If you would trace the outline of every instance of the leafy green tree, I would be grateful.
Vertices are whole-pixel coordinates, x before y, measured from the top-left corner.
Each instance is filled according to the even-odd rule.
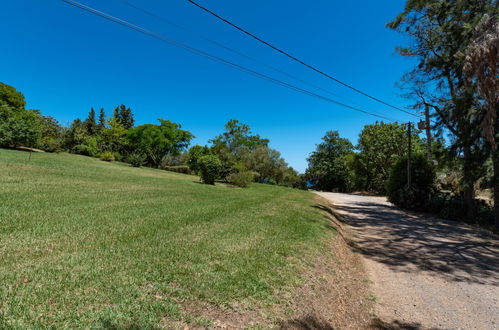
[[[389,176],[392,165],[401,157],[407,154],[408,148],[408,143],[407,130],[404,124],[377,122],[373,125],[365,125],[359,136],[359,140],[357,148],[360,151],[357,157],[355,167],[358,174],[364,177],[365,186],[357,188],[376,191],[383,194],[385,190],[385,183]],[[423,144],[416,132],[412,134],[412,147],[413,153],[422,153]]]
[[[191,147],[188,152],[188,158],[187,163],[190,169],[196,173],[198,173],[200,169],[199,166],[199,159],[203,156],[209,155],[213,153],[212,152],[210,148],[206,146],[196,145],[192,147]]]
[[[335,190],[343,192],[350,191],[352,188],[353,174],[352,170],[348,167],[347,161],[347,157],[353,153],[353,145],[349,140],[341,137],[337,131],[328,131],[322,139],[324,141],[317,145],[315,150],[308,159],[308,167],[306,173],[307,178],[315,189],[329,191]]]
[[[240,156],[236,153],[244,148],[248,150],[254,150],[258,146],[267,146],[270,140],[261,138],[258,134],[253,135],[248,125],[241,123],[238,120],[232,119],[225,125],[225,132],[213,139],[209,141],[214,146],[212,147],[216,152],[220,149],[227,149],[236,156]]]
[[[25,110],[25,103],[24,95],[11,86],[0,82],[0,146],[5,147],[17,147],[21,146],[30,147],[36,147],[40,145],[42,134],[42,125],[39,119],[38,113],[35,111]]]
[[[262,183],[266,183],[279,184],[283,182],[288,166],[277,150],[269,148],[265,145],[258,145],[252,151],[240,152],[242,156],[241,161],[244,166],[244,170],[252,171],[257,173],[256,179]]]
[[[25,104],[26,104],[24,96],[21,92],[19,92],[13,87],[9,85],[0,82],[0,105],[5,105],[12,109],[20,110],[25,108]]]
[[[42,127],[42,136],[40,146],[40,148],[46,151],[51,152],[57,152],[62,149],[64,129],[54,117],[48,116],[44,116],[38,113],[39,119],[41,123]]]
[[[416,67],[404,77],[404,81],[413,87],[420,103],[431,107],[438,128],[444,128],[453,135],[451,148],[457,157],[463,155],[463,179],[468,216],[472,219],[476,214],[474,199],[474,187],[476,182],[483,174],[483,166],[486,156],[480,127],[482,108],[478,100],[476,86],[467,84],[467,79],[464,68],[466,51],[473,41],[473,32],[484,15],[498,16],[497,0],[411,0],[406,2],[405,10],[386,26],[410,36],[410,47],[399,47],[398,51],[403,56],[408,56],[417,59]]]
[[[105,129],[101,132],[99,137],[103,140],[99,143],[100,147],[100,152],[112,152],[116,154],[115,156],[125,156],[125,155],[129,149],[129,145],[127,137],[127,129],[118,121],[114,118],[110,118],[107,122]]]
[[[0,147],[18,147],[22,146],[27,147],[38,147],[40,144],[42,136],[42,126],[37,112],[23,109],[13,109],[6,102],[0,104]]]
[[[181,129],[181,125],[167,120],[159,119],[160,125],[148,124],[141,125],[133,128],[128,131],[127,138],[129,142],[137,152],[143,153],[147,155],[147,160],[148,164],[157,167],[159,166],[162,158],[168,154],[177,154],[184,149],[188,147],[190,140],[194,137],[190,132]]]
[[[434,188],[435,176],[435,170],[433,166],[422,153],[412,157],[411,176],[411,186],[407,186],[407,157],[400,158],[392,167],[387,185],[387,193],[389,201],[399,206],[410,209],[419,210],[424,210]]]
[[[84,143],[88,135],[84,123],[78,118],[73,121],[68,129],[64,132],[63,137],[63,144],[64,148],[70,152],[76,152],[75,147]]]

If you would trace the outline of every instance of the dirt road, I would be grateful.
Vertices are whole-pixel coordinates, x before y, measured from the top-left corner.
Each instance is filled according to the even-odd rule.
[[[372,282],[377,315],[380,320],[377,327],[391,329],[499,329],[499,239],[473,227],[460,223],[435,219],[403,211],[394,207],[383,198],[333,193],[318,193],[332,202],[336,211],[341,214],[353,229],[355,237],[355,246],[364,256],[366,269]]]

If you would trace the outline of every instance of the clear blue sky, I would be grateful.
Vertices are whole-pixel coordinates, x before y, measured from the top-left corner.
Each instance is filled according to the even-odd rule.
[[[307,157],[327,130],[336,130],[355,143],[362,127],[377,119],[281,87],[184,51],[82,11],[57,0],[24,0],[20,1],[4,1],[0,13],[0,43],[2,47],[0,58],[0,81],[14,86],[25,94],[29,108],[42,110],[42,114],[54,116],[65,126],[77,117],[85,118],[90,108],[105,108],[109,114],[115,106],[122,103],[131,106],[138,124],[155,122],[160,117],[180,123],[197,137],[193,142],[203,144],[223,130],[224,123],[233,118],[249,124],[254,132],[271,140],[271,147],[278,149],[290,165],[301,171],[305,170]],[[395,84],[412,65],[410,61],[394,54],[394,47],[406,42],[402,36],[385,28],[384,24],[402,10],[405,0],[367,1],[314,0],[286,0],[216,1],[198,0],[204,5],[309,63],[358,88],[398,106],[407,104]],[[404,122],[414,118],[386,107],[354,93],[276,53],[203,12],[184,0],[128,0],[172,21],[333,92],[343,98],[338,101],[360,105],[367,110],[380,112]],[[80,0],[86,4],[188,44],[304,87],[309,87],[228,52],[192,35],[147,16],[114,0]]]

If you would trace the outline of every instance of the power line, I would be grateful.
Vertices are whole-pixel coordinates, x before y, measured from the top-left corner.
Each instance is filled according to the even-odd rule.
[[[222,17],[216,13],[192,0],[188,0],[189,2],[208,13],[238,30],[243,33],[262,43],[280,53],[297,62],[322,75],[352,90],[380,103],[397,110],[418,118],[422,118],[415,114],[388,103],[380,99],[370,95],[328,74],[305,62],[283,50],[264,40],[252,33],[242,28],[228,20]]]
[[[241,52],[235,49],[225,45],[217,41],[211,39],[202,34],[182,26],[167,19],[155,13],[143,8],[136,5],[128,1],[124,0],[116,0],[116,1],[141,12],[147,15],[157,19],[163,22],[176,28],[187,32],[195,35],[203,40],[204,40],[228,51],[255,62],[283,75],[317,89],[327,93],[331,95],[349,102],[362,107],[363,106],[342,96],[332,92],[329,90],[319,86],[306,81],[296,76],[275,67],[255,58]]]
[[[301,88],[288,83],[253,70],[200,50],[146,29],[116,17],[80,3],[73,0],[61,0],[64,2],[78,8],[88,12],[136,31],[143,34],[183,49],[200,56],[202,56],[217,62],[247,73],[282,86],[302,93],[314,97],[318,98],[343,107],[386,120],[395,121],[393,119],[366,111],[334,100],[324,96]]]

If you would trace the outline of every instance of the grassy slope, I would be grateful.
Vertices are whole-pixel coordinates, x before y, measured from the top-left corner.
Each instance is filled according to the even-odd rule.
[[[215,306],[263,306],[266,311],[274,310],[279,296],[299,284],[302,265],[325,251],[323,241],[332,234],[326,219],[314,207],[314,194],[285,188],[254,184],[250,189],[229,188],[223,185],[209,186],[199,184],[196,177],[149,169],[136,169],[120,163],[108,163],[95,159],[76,155],[36,153],[28,163],[27,152],[0,150],[0,327],[8,325],[21,328],[42,326],[69,327],[82,326],[153,327],[177,320],[194,324],[210,320],[194,319],[184,307],[196,302],[210,303]]]

